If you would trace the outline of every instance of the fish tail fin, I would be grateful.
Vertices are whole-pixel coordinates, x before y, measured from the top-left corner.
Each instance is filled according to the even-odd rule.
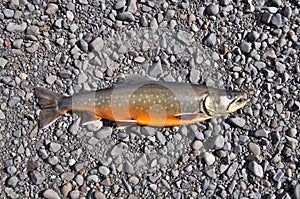
[[[68,111],[66,110],[61,110],[59,106],[59,102],[64,96],[53,92],[45,88],[39,87],[35,87],[35,96],[36,96],[38,100],[38,104],[40,105],[41,109],[39,116],[39,127],[42,129],[46,128],[54,122],[65,113]]]

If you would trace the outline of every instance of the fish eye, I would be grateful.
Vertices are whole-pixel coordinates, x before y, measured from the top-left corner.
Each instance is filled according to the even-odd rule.
[[[234,99],[235,96],[234,93],[230,92],[227,93],[227,98],[230,100]]]

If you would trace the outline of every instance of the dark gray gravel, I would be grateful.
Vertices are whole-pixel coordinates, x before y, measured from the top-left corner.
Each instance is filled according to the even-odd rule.
[[[299,148],[300,108],[299,21],[300,3],[296,1],[273,0],[269,1],[138,1],[134,0],[106,1],[47,1],[43,0],[25,1],[12,0],[1,2],[0,7],[0,151],[1,156],[0,167],[0,198],[102,198],[127,197],[148,198],[211,198],[300,198]],[[81,114],[67,114],[43,131],[38,129],[38,115],[40,110],[33,93],[34,86],[43,86],[61,94],[65,93],[71,95],[80,91],[90,91],[111,86],[128,74],[137,74],[167,81],[186,82],[246,91],[250,100],[247,106],[233,114],[186,126],[169,128],[131,127],[124,130],[116,129],[108,121],[99,121],[85,126],[81,126]]]

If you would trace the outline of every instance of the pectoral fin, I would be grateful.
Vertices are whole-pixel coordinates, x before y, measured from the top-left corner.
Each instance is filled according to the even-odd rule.
[[[174,115],[174,116],[183,120],[188,120],[193,119],[199,117],[203,115],[204,116],[203,114],[199,113],[181,113]]]

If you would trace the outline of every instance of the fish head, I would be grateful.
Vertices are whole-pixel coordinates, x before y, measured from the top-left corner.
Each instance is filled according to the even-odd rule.
[[[247,98],[246,94],[244,93],[245,92],[220,90],[216,89],[217,90],[210,90],[205,98],[204,103],[204,109],[207,113],[208,115],[212,116],[216,116],[224,114],[231,113],[245,106],[248,101]]]

